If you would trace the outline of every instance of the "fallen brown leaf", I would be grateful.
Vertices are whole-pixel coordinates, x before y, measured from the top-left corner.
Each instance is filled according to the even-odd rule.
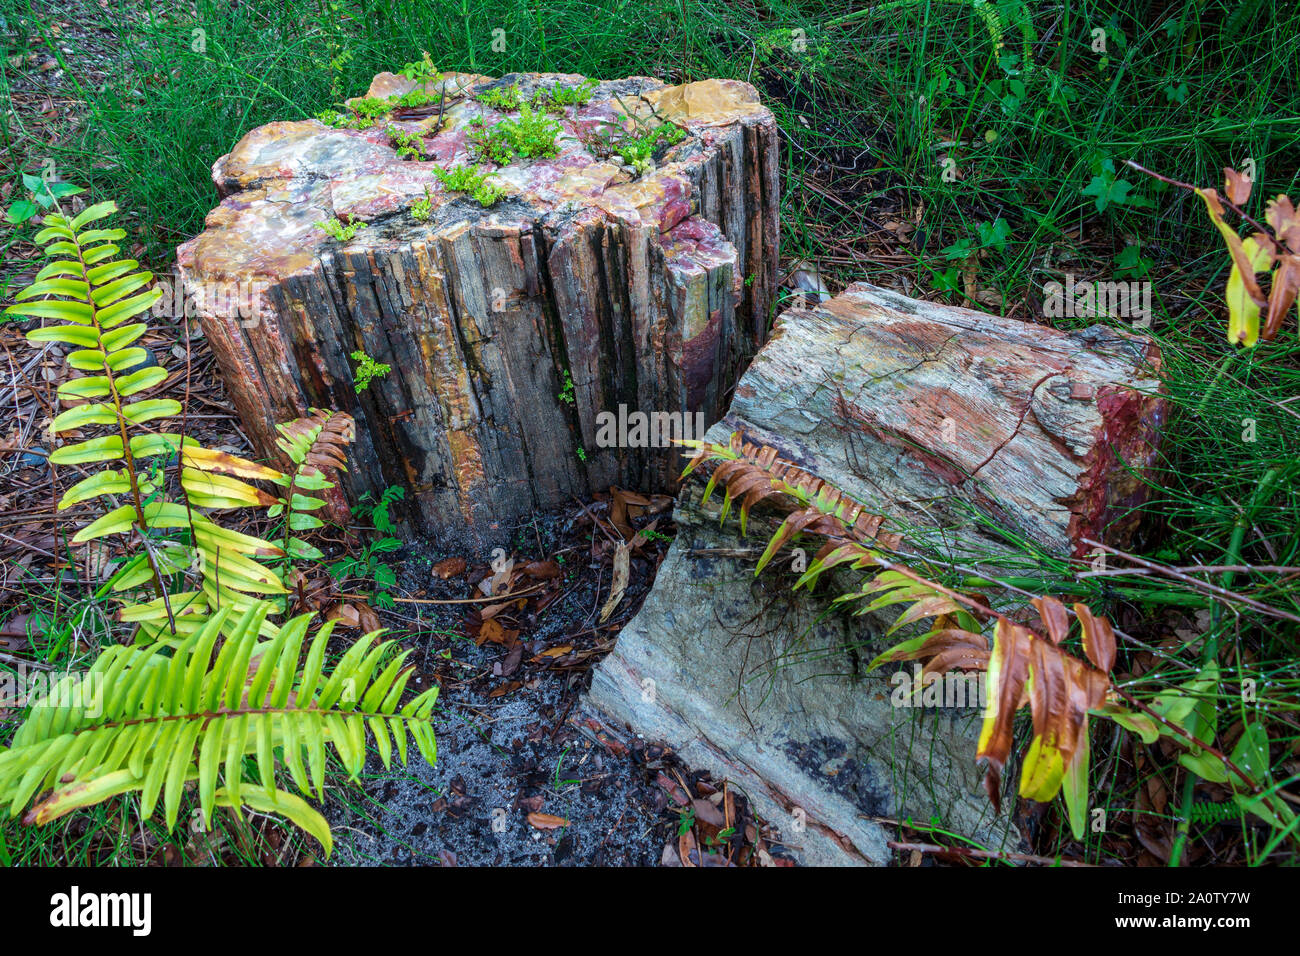
[[[532,562],[524,566],[523,571],[528,577],[539,580],[545,580],[560,577],[562,573],[560,566],[553,560]]]
[[[493,672],[498,676],[509,677],[517,670],[522,660],[524,645],[516,642],[510,649],[504,660],[498,663]]]
[[[625,542],[619,542],[614,558],[613,579],[610,596],[602,608],[599,619],[601,623],[605,622],[621,602],[629,579],[630,563],[630,548]]]
[[[502,643],[504,638],[504,627],[494,619],[488,618],[483,621],[475,638],[476,645],[480,646],[486,642],[497,643]]]
[[[656,778],[656,783],[666,791],[675,804],[683,806],[687,803],[689,799],[679,785],[664,773],[660,771]]]
[[[725,817],[717,807],[708,800],[696,799],[691,801],[698,819],[720,829],[724,828],[726,824]]]
[[[326,621],[336,621],[343,627],[360,628],[360,617],[356,605],[350,603],[342,602],[333,605],[326,610],[324,616]]]
[[[467,566],[466,560],[462,557],[450,557],[437,562],[433,567],[433,573],[443,580],[463,574]]]
[[[511,681],[493,689],[488,696],[491,700],[503,696],[516,690],[523,686],[522,682],[518,681]]]
[[[699,867],[699,849],[693,831],[688,830],[679,836],[678,845],[679,858],[684,867]]]
[[[534,812],[527,815],[527,819],[530,825],[537,829],[546,830],[556,829],[569,826],[570,822],[568,819],[547,813]]]
[[[653,505],[651,500],[634,492],[611,486],[610,520],[624,540],[630,540],[635,533],[630,524],[629,518],[644,513],[644,509]]]
[[[507,629],[498,621],[494,617],[482,622],[475,642],[479,646],[488,642],[509,647],[515,644],[520,632],[516,629]]]

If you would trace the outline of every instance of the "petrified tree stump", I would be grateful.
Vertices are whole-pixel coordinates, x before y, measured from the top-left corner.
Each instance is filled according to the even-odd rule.
[[[905,531],[904,548],[921,548],[982,571],[994,571],[1011,549],[994,529],[1005,529],[1058,556],[1086,553],[1085,536],[1120,545],[1130,537],[1165,405],[1159,394],[1159,356],[1150,341],[1099,327],[1071,333],[915,300],[859,284],[815,309],[785,313],[738,385],[728,414],[708,431],[707,439],[725,445],[732,431],[834,484]],[[675,512],[679,532],[645,602],[594,674],[589,702],[648,738],[666,741],[689,763],[739,785],[809,863],[884,863],[889,833],[871,818],[913,816],[1000,847],[1009,838],[1006,819],[994,820],[974,762],[979,727],[978,682],[944,686],[937,705],[921,714],[907,705],[914,674],[910,665],[862,674],[864,663],[904,635],[881,636],[901,608],[862,617],[826,613],[831,596],[861,585],[862,575],[832,572],[831,586],[814,596],[790,590],[794,575],[775,567],[754,578],[754,565],[778,519],[754,512],[750,538],[739,538],[736,520],[718,526],[719,495],[701,506],[701,481],[694,478],[682,489]]]
[[[208,217],[206,232],[179,248],[179,266],[236,406],[260,452],[275,456],[273,425],[315,406],[347,410],[359,423],[348,477],[354,496],[402,484],[416,529],[483,542],[500,538],[509,520],[613,483],[664,488],[674,477],[679,458],[662,435],[657,447],[609,447],[600,425],[621,413],[672,414],[679,429],[719,418],[736,378],[763,339],[773,299],[777,257],[776,126],[750,86],[732,81],[708,81],[670,88],[650,78],[596,84],[588,102],[562,108],[556,156],[476,166],[509,195],[488,207],[443,186],[433,169],[476,165],[475,132],[520,113],[487,107],[475,98],[494,89],[528,100],[538,90],[578,87],[582,76],[527,74],[498,79],[449,73],[422,85],[386,72],[376,77],[367,96],[386,100],[420,89],[438,98],[431,108],[390,112],[369,129],[336,129],[316,120],[273,123],[250,133],[212,167],[223,201]],[[649,164],[629,165],[609,147],[666,122],[685,132],[679,142],[660,141]],[[354,390],[352,353],[360,350],[393,370],[361,392]],[[331,219],[364,225],[349,240],[336,242],[317,224]],[[400,155],[391,128],[420,138],[425,160]],[[428,214],[417,221],[411,206],[427,200]]]

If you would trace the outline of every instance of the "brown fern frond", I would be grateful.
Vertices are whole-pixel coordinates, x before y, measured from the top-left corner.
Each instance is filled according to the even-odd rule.
[[[346,472],[346,446],[355,440],[355,420],[346,412],[312,408],[308,415],[278,426],[281,437],[276,443],[294,463],[314,471],[308,473],[320,474],[331,468]]]
[[[725,489],[724,522],[733,501],[739,500],[742,534],[749,511],[760,502],[773,499],[788,512],[757,563],[760,572],[783,546],[802,534],[817,534],[826,541],[794,587],[811,586],[826,569],[847,564],[854,569],[884,566],[857,591],[840,595],[833,603],[857,603],[855,613],[870,613],[895,605],[908,605],[891,626],[890,632],[928,618],[935,619],[931,630],[884,651],[870,665],[909,660],[923,661],[923,675],[937,677],[953,670],[986,672],[987,704],[976,757],[987,761],[986,788],[996,808],[1000,805],[1000,774],[1012,752],[1014,716],[1026,706],[1032,711],[1033,731],[1020,782],[1020,795],[1042,802],[1064,791],[1072,829],[1081,834],[1086,806],[1089,711],[1106,707],[1113,690],[1109,674],[1117,650],[1112,626],[1080,603],[1074,609],[1081,626],[1086,662],[1066,652],[1062,646],[1071,631],[1066,605],[1051,596],[1034,599],[1045,637],[990,610],[983,603],[926,579],[882,554],[897,549],[902,536],[880,532],[885,521],[831,485],[778,456],[774,448],[744,442],[737,431],[725,446],[700,441],[684,476],[706,462],[717,462],[705,492],[706,500],[719,483]],[[996,618],[993,645],[980,633],[980,619]]]
[[[795,535],[805,530],[829,538],[873,543],[892,550],[901,543],[901,535],[879,533],[885,517],[870,512],[862,505],[819,477],[780,457],[775,447],[744,441],[739,431],[732,433],[727,445],[698,441],[682,442],[697,450],[682,473],[684,479],[706,462],[717,462],[704,492],[705,502],[719,484],[726,490],[721,520],[726,521],[734,502],[738,499],[742,535],[746,530],[749,514],[757,504],[774,498],[779,506],[797,509],[789,515],[778,534],[780,539],[765,560],[760,560],[759,571],[780,546]]]

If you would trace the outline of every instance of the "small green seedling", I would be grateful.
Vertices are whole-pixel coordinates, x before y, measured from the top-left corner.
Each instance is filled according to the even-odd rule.
[[[536,90],[530,98],[525,100],[518,84],[493,88],[476,95],[475,100],[486,107],[506,112],[520,111],[526,105],[535,112],[563,113],[566,107],[584,105],[588,103],[598,85],[597,81],[588,79],[576,87],[555,87]]]
[[[6,214],[6,221],[11,224],[18,225],[32,219],[43,209],[49,210],[54,207],[56,200],[83,193],[84,188],[61,182],[50,182],[40,176],[22,172],[22,182],[31,197],[19,199],[11,204]]]
[[[589,79],[576,87],[563,87],[557,86],[545,91],[539,91],[539,95],[544,96],[547,102],[546,108],[552,110],[561,110],[566,107],[573,106],[581,106],[589,103],[595,90],[599,85],[596,80]]]
[[[350,126],[351,120],[348,116],[334,109],[326,109],[314,114],[314,118],[328,126],[338,129],[347,128]]]
[[[506,165],[517,156],[526,159],[555,157],[559,151],[556,138],[563,128],[559,123],[548,118],[545,112],[536,111],[527,104],[521,104],[519,119],[506,119],[489,129],[483,129],[480,124],[467,138],[471,146],[475,148],[479,155],[497,165]]]
[[[411,214],[414,219],[419,222],[427,222],[431,218],[432,212],[432,197],[427,186],[423,188],[425,195],[423,199],[416,200],[411,204],[410,209]]]
[[[631,166],[639,174],[645,173],[650,167],[653,155],[661,142],[668,145],[674,145],[682,140],[686,134],[681,128],[669,123],[665,123],[651,129],[645,129],[635,133],[630,133],[610,143],[610,151],[622,159],[625,165]]]
[[[398,96],[391,97],[388,101],[390,108],[415,109],[443,101],[443,95],[430,93],[419,88]]]
[[[392,125],[390,125],[384,130],[399,157],[421,160],[425,157],[422,137],[417,133],[407,131]]]
[[[351,240],[364,224],[360,221],[354,221],[346,225],[336,217],[329,220],[315,223],[331,237],[340,242],[346,242]]]
[[[391,370],[391,365],[376,362],[363,350],[358,350],[351,353],[351,357],[360,364],[354,372],[354,390],[359,393],[367,389],[373,379],[385,377]]]
[[[517,84],[503,87],[498,87],[487,90],[475,96],[475,100],[479,103],[493,109],[509,112],[517,111],[524,103],[522,94]]]
[[[478,173],[471,167],[460,166],[447,170],[437,169],[433,171],[448,191],[466,193],[486,208],[508,195],[505,190],[489,183],[487,175]]]
[[[399,72],[399,74],[414,82],[425,83],[436,81],[440,75],[438,70],[427,51],[422,51],[423,55],[420,61],[406,63]]]
[[[386,114],[394,108],[394,102],[390,99],[382,99],[371,97],[367,97],[352,101],[348,105],[351,110],[361,116],[374,119]]]
[[[382,608],[392,608],[395,602],[388,590],[397,584],[396,574],[392,567],[376,555],[398,550],[403,545],[399,538],[384,536],[370,544],[364,545],[358,554],[346,556],[332,563],[327,569],[336,582],[341,582],[349,578],[358,578],[373,589],[367,598],[376,606]]]
[[[358,503],[351,510],[353,515],[360,520],[368,520],[376,530],[384,534],[391,534],[395,532],[390,510],[393,502],[405,500],[405,489],[401,486],[387,486],[380,495],[378,500],[373,499],[369,492],[364,493]]]

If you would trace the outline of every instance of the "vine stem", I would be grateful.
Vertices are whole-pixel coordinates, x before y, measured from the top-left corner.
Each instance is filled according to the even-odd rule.
[[[1163,566],[1085,537],[1082,542],[1130,561],[1147,570],[1172,578],[1216,597],[1225,602],[1238,602],[1262,614],[1300,624],[1300,616],[1267,605],[1223,587],[1201,581],[1175,568]],[[1240,549],[1240,541],[1234,550],[1230,545],[1227,564],[1232,565],[1236,564],[1236,554]],[[1231,572],[1225,572],[1221,580],[1230,585],[1233,576]]]
[[[1130,159],[1125,161],[1126,165],[1155,179],[1191,192],[1199,193],[1201,189],[1193,184],[1168,177],[1153,171]],[[1220,196],[1221,201],[1240,216],[1245,221],[1254,227],[1257,231],[1271,236],[1271,232],[1241,209],[1226,196]]]
[[[1268,471],[1257,487],[1245,511],[1240,514],[1234,525],[1225,556],[1224,564],[1233,565],[1239,561],[1246,532],[1258,504],[1266,495],[1276,478],[1278,469],[1274,468]],[[1180,795],[1179,821],[1171,848],[1169,865],[1174,868],[1180,865],[1191,830],[1191,809],[1193,804],[1196,774],[1188,772],[1183,784]],[[1218,653],[1217,626],[1221,608],[1216,604],[1211,607],[1211,630],[1202,655],[1203,666],[1217,661]],[[1231,585],[1235,573],[1231,570],[1224,570],[1221,579],[1225,590]],[[1245,779],[1250,780],[1224,756],[1224,763]],[[1254,791],[1259,792],[1259,786],[1252,783]]]

